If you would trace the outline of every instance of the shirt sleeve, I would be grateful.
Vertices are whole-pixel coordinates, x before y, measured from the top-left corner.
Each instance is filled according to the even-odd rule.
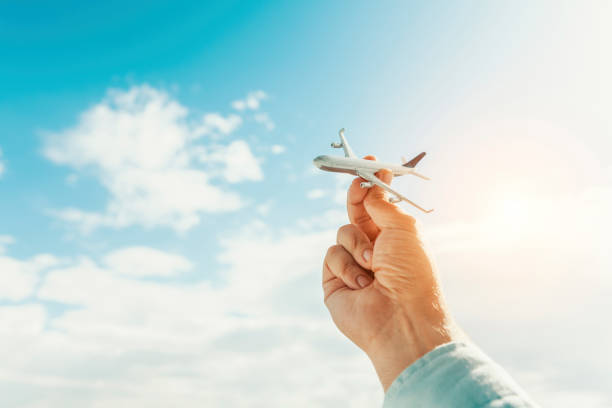
[[[488,357],[474,345],[465,343],[453,342],[439,346],[425,355],[404,370],[394,381],[386,392],[383,408],[451,407],[456,408],[530,408],[537,407],[505,371]]]

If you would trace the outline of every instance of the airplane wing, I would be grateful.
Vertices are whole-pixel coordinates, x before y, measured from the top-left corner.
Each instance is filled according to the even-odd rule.
[[[429,213],[433,211],[433,209],[427,210],[418,205],[400,194],[394,190],[387,184],[380,180],[373,172],[369,172],[361,170],[357,170],[357,174],[361,177],[378,186],[389,192],[397,197],[397,199],[405,201],[422,211],[426,213]]]
[[[343,148],[345,155],[345,157],[354,158],[356,157],[349,145],[344,136],[345,129],[343,127],[339,132],[339,136],[341,140],[341,144]]]
[[[430,180],[430,178],[421,174],[416,172],[417,171],[412,171],[408,174],[411,174],[418,177],[423,179],[426,180]]]

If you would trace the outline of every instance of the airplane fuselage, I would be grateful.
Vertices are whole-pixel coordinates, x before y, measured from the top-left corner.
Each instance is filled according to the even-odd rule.
[[[324,155],[316,157],[313,161],[314,165],[320,169],[326,171],[352,174],[353,175],[357,175],[357,170],[362,170],[376,172],[382,169],[387,169],[391,170],[394,176],[399,176],[409,174],[414,174],[414,171],[410,168],[395,164],[386,163],[358,158],[348,157],[343,157]]]

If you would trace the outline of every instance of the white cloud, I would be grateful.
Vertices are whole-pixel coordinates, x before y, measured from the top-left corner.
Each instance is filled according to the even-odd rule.
[[[107,255],[104,259],[106,265],[113,271],[121,274],[139,277],[146,276],[161,276],[163,277],[174,276],[182,272],[192,269],[192,265],[190,261],[180,255],[170,253],[147,247],[140,246],[136,247],[130,247],[114,251]]]
[[[271,148],[271,152],[274,154],[281,154],[285,152],[286,150],[286,148],[284,146],[280,145],[272,145]]]
[[[349,222],[348,217],[344,210],[331,209],[333,210],[328,210],[314,216],[300,219],[296,221],[296,226],[306,231],[313,230],[323,230],[331,228],[336,228]]]
[[[0,235],[0,254],[4,253],[7,246],[14,243],[15,242],[13,237],[8,235]]]
[[[35,335],[41,332],[43,328],[46,315],[46,311],[44,307],[40,305],[26,305],[24,306],[0,306],[0,321],[3,323],[0,326],[0,333],[4,336],[27,335]]]
[[[194,131],[199,135],[203,135],[218,132],[224,135],[227,135],[235,131],[242,123],[242,119],[239,115],[232,114],[225,117],[217,113],[211,113],[203,115],[202,124]]]
[[[329,195],[335,204],[340,205],[344,207],[346,204],[346,196],[348,189],[355,177],[347,174],[339,173],[328,173],[322,171],[311,165],[306,168],[305,173],[310,176],[314,175],[323,177],[317,177],[321,186],[327,186],[334,185],[329,190],[325,190],[328,196]],[[323,190],[325,189],[315,189],[318,190]]]
[[[335,174],[335,190],[333,195],[334,201],[337,204],[344,206],[346,205],[347,196],[347,192],[349,187],[354,179],[354,178],[349,176],[345,174]]]
[[[97,166],[108,171],[124,168],[140,168],[155,169],[173,165],[185,164],[186,158],[180,154],[191,135],[190,129],[184,124],[187,114],[187,109],[171,99],[169,95],[145,85],[138,87],[134,87],[127,91],[111,90],[105,100],[82,113],[78,124],[74,127],[48,136],[43,154],[56,163],[70,165],[77,168],[88,166]]]
[[[265,100],[267,98],[267,94],[263,91],[259,90],[255,91],[249,93],[244,99],[238,100],[232,102],[232,107],[238,111],[249,110],[258,110],[260,106],[262,100]]]
[[[258,406],[262,395],[271,395],[265,406],[337,406],[341,401],[355,407],[378,405],[383,397],[374,372],[366,357],[338,333],[323,306],[320,284],[321,256],[334,239],[335,230],[275,233],[264,225],[255,224],[222,239],[220,255],[222,284],[211,285],[208,281],[182,282],[173,272],[182,261],[158,250],[151,256],[151,249],[122,248],[104,256],[101,263],[89,258],[76,259],[48,272],[36,293],[38,299],[70,305],[62,314],[50,314],[38,303],[8,307],[0,306],[0,315],[6,330],[0,338],[0,354],[3,361],[0,378],[11,389],[0,394],[1,405],[18,396],[23,406],[54,405],[72,407],[87,405],[87,401],[97,401],[97,406],[164,406],[178,402],[185,406]],[[169,277],[162,283],[138,278],[152,274]],[[319,377],[323,366],[331,379],[322,384]],[[140,273],[124,273],[135,263]],[[26,344],[29,353],[19,353]]]
[[[309,190],[306,195],[308,199],[312,200],[322,198],[326,195],[326,192],[324,190],[320,189],[311,189],[313,190]]]
[[[260,90],[251,92],[243,99],[232,102],[232,107],[239,111],[251,110],[255,111],[259,110],[262,101],[267,99],[267,94]],[[266,112],[258,112],[253,115],[253,119],[258,123],[264,126],[269,131],[273,130],[276,126],[274,122]]]
[[[318,282],[322,259],[321,258],[328,246],[335,242],[335,233],[330,229],[293,232],[273,232],[264,224],[256,223],[246,227],[240,235],[233,234],[221,239],[224,250],[220,253],[218,258],[221,263],[228,266],[222,269],[222,273],[227,282],[226,293],[234,295],[236,304],[242,306],[245,312],[257,314],[260,309],[263,317],[269,314],[287,313],[272,307],[277,301],[292,303],[290,291],[284,294],[284,286],[294,281],[306,278],[311,290]],[[308,296],[301,299],[306,299],[310,308],[304,308],[302,312],[319,314],[322,306],[318,303],[320,299]],[[253,265],[257,265],[255,274]],[[316,271],[315,276],[310,275]]]
[[[108,97],[82,114],[76,126],[54,134],[47,135],[43,154],[55,163],[69,166],[79,171],[87,170],[95,175],[111,196],[103,212],[95,212],[74,208],[51,211],[63,220],[77,223],[86,231],[102,226],[119,228],[137,224],[147,227],[168,226],[180,231],[188,229],[198,224],[202,213],[234,211],[242,206],[239,195],[211,183],[211,178],[218,174],[231,182],[263,179],[263,173],[245,141],[235,141],[226,146],[218,146],[209,163],[205,159],[205,146],[193,143],[203,135],[217,132],[227,134],[235,130],[241,123],[240,116],[232,115],[225,118],[218,114],[206,114],[200,122],[192,123],[188,120],[188,110],[165,93],[143,84],[126,91],[115,90],[109,92]],[[204,159],[207,170],[195,166],[194,159]]]
[[[28,405],[82,406],[95,399],[100,406],[166,405],[257,406],[263,395],[275,395],[265,403],[270,406],[378,406],[383,396],[368,360],[335,330],[321,303],[320,266],[327,246],[334,243],[336,227],[347,221],[344,211],[332,210],[276,231],[257,221],[243,231],[222,236],[217,260],[222,268],[209,271],[210,265],[194,265],[200,276],[219,275],[222,282],[180,280],[190,261],[161,251],[149,257],[151,249],[122,248],[98,259],[82,258],[43,274],[35,272],[15,300],[36,294],[39,299],[70,305],[62,314],[47,313],[38,304],[2,310],[0,314],[14,330],[0,337],[3,362],[0,378],[14,390],[27,390]],[[499,192],[476,197],[481,204],[477,216],[440,221],[424,230],[434,244],[445,292],[454,315],[472,338],[515,376],[531,395],[543,405],[572,406],[583,397],[604,407],[609,401],[604,395],[610,384],[606,374],[612,364],[605,347],[612,338],[612,332],[605,322],[612,282],[606,272],[612,267],[607,245],[612,199],[608,179],[597,185],[560,195],[558,188],[537,192],[521,183],[500,183]],[[232,167],[226,156],[245,147],[238,140],[234,145],[209,145],[190,150],[188,157],[216,165],[206,176],[243,180],[256,173],[239,169],[247,160],[237,160]],[[351,177],[335,175],[333,198],[343,204]],[[580,384],[567,380],[559,366],[572,367],[577,377],[590,379]],[[481,173],[496,166],[480,154],[482,169],[471,163],[470,173]],[[592,345],[587,353],[566,353],[585,341]],[[99,217],[105,214],[86,214],[77,210],[70,217]],[[320,371],[324,366],[329,381],[320,385]],[[112,190],[129,194],[129,188],[117,186]],[[170,177],[165,189],[181,181]],[[171,209],[190,198],[178,197]],[[23,344],[28,344],[29,355],[22,357]],[[550,178],[552,170],[537,181],[542,183]],[[584,335],[602,340],[593,345]],[[26,262],[10,258],[11,266]],[[437,212],[426,221],[436,223]],[[530,169],[521,169],[525,173],[534,178]],[[540,162],[544,153],[533,154]],[[570,148],[574,157],[580,150]],[[161,189],[158,200],[165,200]]]
[[[379,405],[383,396],[369,361],[334,328],[322,304],[320,282],[321,261],[327,247],[335,242],[335,228],[346,221],[345,211],[332,211],[277,231],[258,221],[235,233],[225,233],[220,242],[218,281],[215,285],[207,280],[182,282],[180,272],[188,267],[189,261],[174,254],[148,248],[123,248],[105,255],[100,262],[85,257],[48,272],[36,294],[40,299],[72,305],[63,314],[51,316],[39,304],[0,309],[0,316],[13,329],[0,339],[0,349],[5,351],[0,377],[15,393],[25,389],[29,406],[54,401],[56,406],[80,406],[94,399],[100,406],[165,405],[179,401],[182,405],[257,406],[263,395],[275,395],[266,406],[335,406],[342,404],[358,407]],[[605,372],[611,363],[600,347],[599,353],[575,355],[566,351],[585,330],[601,339],[603,348],[612,334],[604,325],[595,325],[602,317],[596,313],[586,319],[574,310],[605,312],[605,293],[612,283],[597,265],[609,264],[609,257],[594,258],[580,251],[558,251],[560,243],[570,243],[584,220],[564,225],[566,236],[555,240],[550,235],[548,247],[536,246],[538,236],[518,242],[512,239],[495,247],[482,240],[470,240],[474,244],[457,251],[454,243],[487,229],[467,225],[462,232],[440,233],[442,227],[430,228],[436,248],[445,248],[438,258],[442,278],[453,312],[467,331],[483,348],[509,370],[542,405],[559,399],[558,389],[565,389],[554,367],[549,361],[563,361],[563,366],[584,367],[581,376],[590,371],[599,379],[567,394],[568,401],[583,395],[605,407],[606,400],[597,390],[606,386]],[[612,195],[585,193],[575,204],[563,204],[551,218],[589,200],[594,219],[600,219],[602,210],[612,204]],[[581,239],[586,246],[596,247],[600,233],[610,228],[604,221],[597,230]],[[141,280],[139,276],[165,276],[165,283]],[[329,379],[322,385],[319,378],[323,366]],[[516,256],[531,246],[535,249],[529,256]],[[28,344],[28,356],[14,352]],[[567,333],[566,325],[571,324],[579,329]],[[513,333],[511,342],[498,334]],[[570,294],[577,289],[582,294],[579,298]],[[491,216],[484,214],[482,223],[487,223]],[[240,395],[230,391],[240,388]]]
[[[570,195],[545,195],[527,194],[518,190],[509,190],[489,197],[480,218],[469,221],[457,221],[434,227],[429,232],[438,253],[451,253],[477,248],[497,251],[509,248],[526,249],[544,245],[551,245],[564,251],[595,252],[600,255],[604,255],[608,232],[612,227],[612,216],[608,215],[608,209],[612,202],[612,190],[604,187],[591,187],[581,192]],[[568,234],[560,234],[560,227],[572,232]]]
[[[263,216],[267,216],[269,213],[273,205],[273,201],[269,200],[256,206],[256,210],[259,215]]]
[[[612,205],[612,192],[611,188],[591,187],[579,193],[567,195],[528,194],[512,191],[490,198],[480,218],[431,226],[425,231],[436,254],[442,280],[451,310],[468,334],[510,372],[542,406],[574,406],[575,400],[586,396],[601,406],[611,403],[604,391],[610,387],[610,381],[603,378],[612,361],[603,345],[612,341],[612,329],[600,322],[605,318],[601,311],[609,309],[609,294],[612,289],[612,280],[608,272],[612,266],[612,258],[609,251],[609,232],[612,227],[612,217],[608,210]],[[589,333],[587,337],[602,339],[596,346],[591,344],[588,352],[577,354],[566,352],[587,339],[583,333]],[[553,367],[571,367],[573,381],[566,378],[565,371]],[[599,379],[589,382],[575,382],[576,377]]]
[[[268,114],[269,113],[262,112],[258,113],[253,116],[255,121],[260,124],[264,126],[268,131],[274,130],[276,126]]]
[[[255,158],[246,142],[241,140],[231,142],[228,146],[217,147],[211,148],[212,152],[207,156],[207,160],[214,163],[219,163],[222,167],[220,171],[227,182],[234,183],[245,181],[259,181],[263,179],[263,173],[260,168],[259,161]]]
[[[30,296],[39,280],[39,273],[58,263],[58,260],[54,257],[46,254],[36,256],[28,260],[22,261],[8,256],[0,255],[0,300],[18,301]]]
[[[146,227],[169,226],[178,231],[187,230],[200,223],[200,212],[220,212],[236,210],[241,207],[241,199],[236,193],[227,192],[208,184],[208,176],[204,171],[187,169],[147,170],[135,169],[112,173],[112,179],[102,181],[113,196],[108,204],[105,213],[88,212],[73,208],[56,211],[55,214],[63,220],[75,222],[86,232],[101,226],[110,226],[118,228],[139,224]]]

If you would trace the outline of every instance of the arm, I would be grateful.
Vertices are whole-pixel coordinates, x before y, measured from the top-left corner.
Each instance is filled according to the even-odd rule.
[[[378,186],[363,190],[358,177],[349,188],[347,207],[351,224],[342,227],[338,232],[337,243],[328,250],[323,267],[323,286],[326,304],[337,327],[370,357],[385,391],[390,390],[386,399],[386,407],[415,406],[443,406],[449,393],[449,384],[464,384],[454,389],[459,395],[475,395],[479,392],[488,393],[506,380],[489,360],[477,358],[462,355],[476,349],[465,345],[455,348],[444,345],[464,343],[465,337],[452,320],[443,299],[434,266],[419,237],[414,219],[386,199],[384,190]],[[377,175],[385,184],[390,184],[392,176],[389,171],[382,170]],[[479,370],[485,370],[492,381],[477,382]],[[450,404],[456,406],[476,407],[481,405],[466,405]],[[429,371],[422,364],[430,360]],[[466,375],[475,381],[463,382]],[[467,372],[447,367],[464,368]],[[507,390],[519,390],[508,385]],[[499,405],[509,407],[526,405]]]

